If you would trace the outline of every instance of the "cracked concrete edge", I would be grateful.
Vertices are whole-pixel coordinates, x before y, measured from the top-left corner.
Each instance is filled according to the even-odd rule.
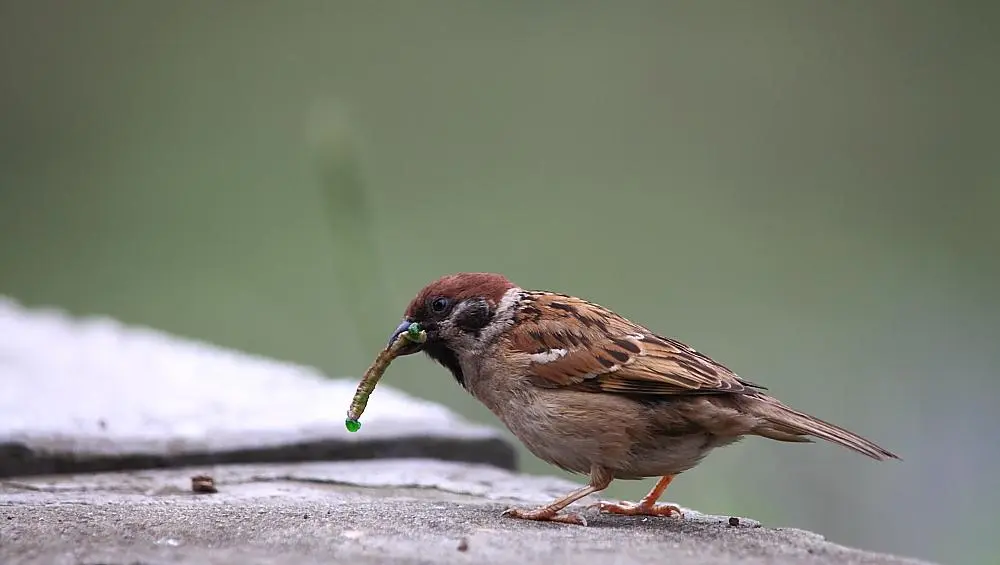
[[[157,451],[153,449],[113,454],[96,453],[86,450],[70,451],[50,448],[44,441],[0,444],[0,477],[16,477],[58,474],[95,473],[149,469],[178,468],[207,465],[329,461],[348,461],[378,459],[417,458],[430,458],[448,461],[490,465],[507,470],[517,470],[518,453],[511,443],[496,435],[483,434],[479,438],[438,436],[420,434],[362,441],[348,441],[336,439],[297,442],[288,444],[250,448],[213,451],[181,450],[170,452]]]
[[[550,500],[578,487],[577,483],[552,476],[520,474],[493,465],[420,458],[347,461],[203,466],[89,474],[76,474],[20,477],[0,480],[0,495],[20,491],[55,494],[107,492],[119,494],[148,494],[152,489],[168,485],[179,491],[189,490],[190,476],[211,475],[219,491],[234,494],[233,487],[255,483],[284,481],[307,484],[341,485],[364,488],[425,489],[492,500],[520,501],[541,503]]]

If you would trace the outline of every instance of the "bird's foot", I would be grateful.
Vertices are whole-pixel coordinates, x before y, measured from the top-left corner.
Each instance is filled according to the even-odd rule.
[[[548,521],[574,525],[587,526],[586,520],[581,515],[570,513],[561,513],[546,507],[529,510],[517,508],[509,508],[500,515],[514,518],[539,521]]]
[[[683,517],[683,513],[678,506],[671,504],[665,504],[621,502],[615,503],[602,501],[596,504],[600,512],[614,514],[634,516],[672,516]]]

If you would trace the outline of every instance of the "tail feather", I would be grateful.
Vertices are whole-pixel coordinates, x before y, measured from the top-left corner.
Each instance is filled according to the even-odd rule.
[[[757,416],[765,421],[752,431],[758,435],[779,441],[806,442],[812,441],[807,436],[813,436],[842,446],[877,460],[900,459],[900,457],[865,438],[841,427],[793,409],[772,398],[761,395],[757,397],[761,402]]]

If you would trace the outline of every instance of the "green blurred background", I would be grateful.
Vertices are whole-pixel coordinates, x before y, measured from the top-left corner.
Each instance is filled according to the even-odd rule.
[[[712,513],[752,515],[768,524],[813,529],[839,542],[955,563],[1000,563],[1000,545],[988,529],[1000,501],[997,396],[1000,266],[1000,189],[998,9],[988,2],[852,1],[567,2],[75,1],[2,0],[0,9],[0,291],[31,305],[56,305],[78,313],[101,313],[235,348],[317,366],[332,375],[358,375],[384,341],[413,293],[440,274],[465,270],[501,271],[525,287],[558,290],[590,298],[705,351],[794,405],[872,437],[902,455],[905,461],[877,464],[832,445],[785,445],[754,438],[718,452],[673,484],[667,499]],[[395,364],[387,382],[495,426],[497,421],[430,361],[416,358]],[[607,496],[635,498],[651,482],[616,482]],[[532,473],[558,473],[525,452],[522,466]]]

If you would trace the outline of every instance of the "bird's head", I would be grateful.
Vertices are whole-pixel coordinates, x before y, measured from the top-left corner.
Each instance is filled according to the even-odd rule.
[[[421,289],[407,307],[402,321],[390,337],[390,344],[401,334],[407,331],[412,323],[417,323],[426,333],[426,340],[422,343],[409,343],[400,351],[399,355],[408,355],[421,351],[450,370],[458,381],[465,385],[458,359],[460,354],[477,350],[489,343],[508,327],[512,319],[517,295],[518,287],[502,275],[493,273],[458,273],[441,277]]]

